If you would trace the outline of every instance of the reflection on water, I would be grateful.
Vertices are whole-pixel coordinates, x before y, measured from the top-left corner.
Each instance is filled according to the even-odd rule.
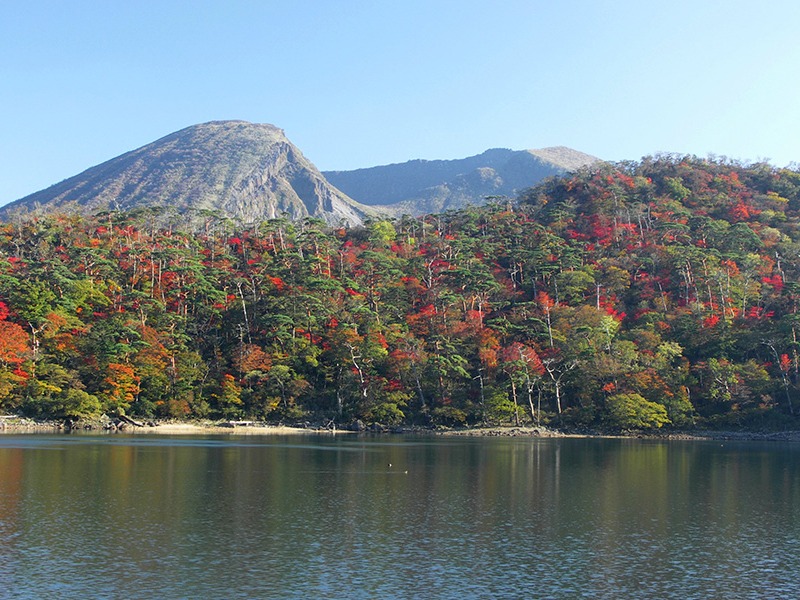
[[[15,598],[63,597],[214,598],[492,597],[798,597],[800,559],[800,447],[784,444],[638,441],[634,440],[308,437],[236,437],[6,436],[0,437],[0,596]]]

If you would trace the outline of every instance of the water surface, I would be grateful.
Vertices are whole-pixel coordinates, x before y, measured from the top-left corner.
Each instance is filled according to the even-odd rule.
[[[0,435],[0,597],[17,598],[410,598],[585,597],[734,598],[800,597],[800,446],[780,443],[565,439],[313,436],[309,437],[139,437],[119,435]]]

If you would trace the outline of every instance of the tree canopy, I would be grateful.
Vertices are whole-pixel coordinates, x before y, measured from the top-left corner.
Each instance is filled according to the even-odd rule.
[[[596,165],[528,189],[515,201],[414,218],[375,220],[359,228],[329,228],[320,221],[275,219],[244,227],[209,212],[200,223],[147,212],[113,212],[84,217],[57,214],[16,217],[0,225],[0,408],[38,416],[74,418],[114,412],[156,417],[250,417],[287,421],[332,419],[342,424],[357,419],[385,424],[470,424],[504,421],[619,428],[693,425],[789,426],[800,409],[798,338],[800,283],[800,172],[766,165],[668,155],[626,163]]]

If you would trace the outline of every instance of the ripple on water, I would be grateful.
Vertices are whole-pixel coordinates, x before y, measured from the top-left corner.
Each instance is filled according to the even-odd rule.
[[[285,442],[279,440],[233,443],[222,439],[115,441],[110,445],[104,439],[65,443],[56,439],[0,447],[0,453],[23,451],[17,471],[0,471],[0,581],[12,598],[128,597],[133,589],[137,598],[288,598],[463,597],[610,598],[800,597],[800,462],[796,452],[773,446],[759,453],[689,444],[631,444],[517,440],[418,441],[401,438],[375,444],[363,441]],[[402,478],[386,470],[389,463],[410,473]],[[38,452],[43,446],[60,452]]]

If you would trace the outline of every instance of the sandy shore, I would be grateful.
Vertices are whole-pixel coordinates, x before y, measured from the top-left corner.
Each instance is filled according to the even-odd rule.
[[[147,434],[187,435],[224,434],[249,435],[286,435],[309,434],[331,434],[330,430],[319,430],[296,427],[271,425],[234,426],[234,427],[211,424],[177,423],[165,423],[150,427],[126,427],[123,431],[124,433]]]
[[[175,422],[153,423],[137,426],[126,423],[118,423],[112,427],[107,423],[93,423],[77,424],[72,429],[59,422],[39,422],[22,418],[0,417],[0,434],[25,433],[119,433],[143,435],[204,435],[215,434],[238,435],[290,435],[309,434],[332,435],[331,430],[256,423],[244,425],[233,425],[223,422]],[[343,430],[336,430],[335,433],[350,433]]]

